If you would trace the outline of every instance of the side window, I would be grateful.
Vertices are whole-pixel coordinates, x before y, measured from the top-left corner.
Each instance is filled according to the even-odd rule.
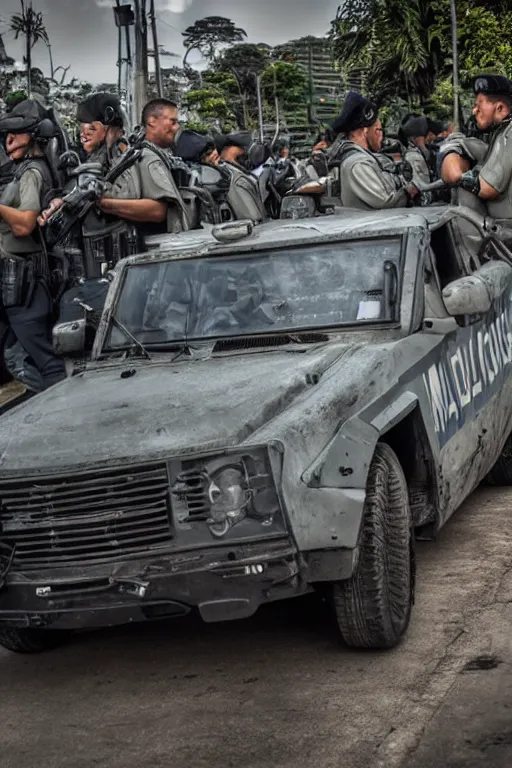
[[[431,233],[431,244],[441,288],[442,289],[451,282],[459,278],[475,272],[482,264],[481,253],[483,242],[483,238],[478,228],[466,219],[458,218],[450,221]]]
[[[436,257],[432,247],[429,248],[429,264],[426,268],[425,273],[425,289],[424,312],[425,317],[446,317],[447,314],[442,297],[442,290],[441,279],[438,270]]]

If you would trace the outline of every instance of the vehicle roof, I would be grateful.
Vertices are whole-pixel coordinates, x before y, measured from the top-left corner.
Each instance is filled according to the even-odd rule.
[[[348,239],[398,235],[412,229],[435,229],[446,221],[456,216],[456,209],[444,206],[410,209],[401,209],[374,211],[363,211],[352,209],[339,209],[335,214],[300,220],[274,220],[255,226],[252,234],[239,240],[228,242],[220,242],[213,237],[212,227],[181,233],[177,235],[163,235],[150,238],[146,242],[150,250],[146,253],[130,257],[124,261],[130,264],[142,262],[164,256],[183,256],[185,252],[197,254],[201,252],[229,253],[274,248],[281,242],[291,245],[298,245],[313,241]]]

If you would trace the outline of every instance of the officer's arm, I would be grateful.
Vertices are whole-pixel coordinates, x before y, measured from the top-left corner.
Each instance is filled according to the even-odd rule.
[[[481,140],[457,133],[450,136],[442,143],[439,150],[440,154],[441,179],[447,184],[452,185],[458,185],[463,175],[476,165],[480,165],[484,160],[488,151],[488,145]]]
[[[455,153],[450,153],[442,159],[441,170],[441,178],[445,184],[455,185],[459,182],[463,174],[470,169],[470,164],[467,159]]]
[[[7,224],[15,237],[28,237],[36,228],[39,211],[20,210],[4,205],[0,205],[0,216]]]
[[[15,237],[27,237],[36,229],[37,223],[37,218],[41,209],[42,177],[34,168],[25,172],[20,179],[20,204],[18,208],[14,208],[6,205],[0,205],[0,216],[7,224]]]
[[[157,200],[143,199],[131,200],[103,197],[99,203],[100,208],[106,213],[118,216],[124,219],[137,222],[143,222],[160,223],[166,220],[167,212],[167,203]]]
[[[506,140],[507,137],[500,135],[493,145],[479,173],[479,197],[486,200],[491,200],[495,199],[504,193],[508,187],[512,178],[512,159],[510,150]],[[509,131],[507,129],[508,138],[510,139]]]
[[[492,200],[497,198],[501,194],[495,188],[485,181],[480,174],[480,188],[479,197],[486,200]]]
[[[390,190],[385,184],[381,173],[369,163],[363,162],[359,162],[350,169],[352,189],[359,199],[372,208],[377,210],[405,206],[408,198],[407,191],[403,188],[395,190]]]

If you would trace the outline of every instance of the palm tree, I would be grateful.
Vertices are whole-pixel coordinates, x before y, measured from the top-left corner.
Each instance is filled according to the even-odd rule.
[[[417,95],[422,103],[427,100],[435,87],[435,78],[438,67],[438,52],[435,45],[429,41],[428,31],[432,24],[433,13],[431,0],[347,0],[338,10],[337,17],[332,23],[331,40],[334,57],[346,73],[363,70],[370,95],[378,101],[399,96],[409,101],[412,93]]]
[[[10,20],[10,28],[17,40],[21,35],[25,37],[25,59],[27,67],[27,89],[28,97],[31,98],[31,82],[32,50],[38,41],[42,41],[49,47],[49,38],[44,23],[42,13],[33,11],[31,0],[25,4],[25,0],[20,0],[21,6],[21,13],[17,14],[13,14]]]

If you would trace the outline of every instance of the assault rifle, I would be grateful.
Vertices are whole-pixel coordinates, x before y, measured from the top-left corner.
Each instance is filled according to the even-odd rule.
[[[140,158],[145,140],[144,131],[140,131],[130,138],[130,146],[117,163],[103,176],[101,164],[91,163],[80,165],[73,170],[71,175],[76,178],[76,185],[73,190],[63,197],[63,204],[47,221],[45,229],[47,244],[51,247],[63,242],[75,226],[84,219],[104,193],[107,185],[113,183]]]

